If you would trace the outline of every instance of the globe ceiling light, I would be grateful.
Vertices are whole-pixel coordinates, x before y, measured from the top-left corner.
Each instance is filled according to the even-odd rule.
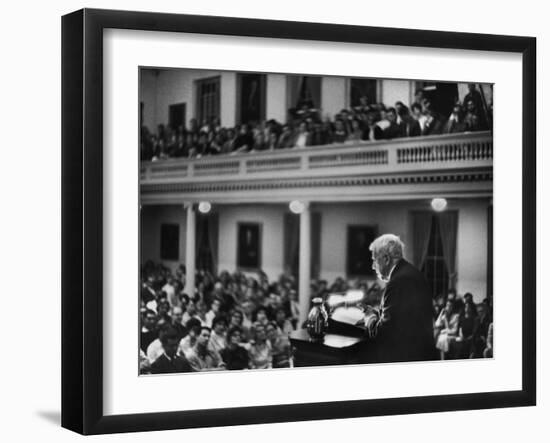
[[[211,211],[211,203],[207,201],[204,201],[199,203],[198,208],[199,212],[205,214]]]
[[[304,211],[305,207],[305,205],[303,202],[296,200],[290,202],[289,207],[292,212],[296,214],[300,214]]]
[[[447,205],[447,200],[444,198],[436,198],[432,199],[431,204],[432,207],[435,211],[440,212],[446,209]]]

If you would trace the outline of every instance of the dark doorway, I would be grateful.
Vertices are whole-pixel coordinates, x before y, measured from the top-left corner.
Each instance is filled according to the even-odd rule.
[[[238,101],[240,113],[239,118],[240,123],[244,124],[254,122],[259,122],[265,119],[266,107],[266,74],[238,74],[239,90],[240,97],[239,95]]]
[[[196,266],[198,270],[208,271],[215,275],[217,274],[218,250],[218,215],[214,213],[207,214],[200,214],[197,216],[196,233]]]
[[[377,102],[377,80],[373,79],[352,78],[350,81],[350,103],[352,107],[356,107],[361,105],[360,97],[367,97],[367,103],[372,104]]]
[[[160,249],[160,256],[161,260],[175,261],[179,260],[179,224],[161,224]]]
[[[186,103],[181,103],[177,104],[169,105],[169,125],[173,131],[177,131],[180,126],[185,128],[186,116]]]
[[[423,89],[425,98],[427,98],[431,101],[433,109],[444,117],[447,118],[452,112],[453,106],[458,102],[458,87],[457,83],[437,82],[418,82],[417,89]]]
[[[312,76],[290,75],[287,78],[287,91],[290,108],[299,109],[303,107],[308,108],[321,108],[321,77]]]
[[[427,255],[422,270],[427,279],[432,291],[432,297],[435,298],[441,295],[445,296],[449,288],[449,277],[447,267],[445,262],[441,232],[439,221],[437,215],[432,215],[430,234]]]

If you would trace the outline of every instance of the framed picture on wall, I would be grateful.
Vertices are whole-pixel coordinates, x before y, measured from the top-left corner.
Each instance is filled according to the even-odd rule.
[[[347,227],[347,275],[356,277],[373,275],[372,260],[371,253],[369,247],[376,237],[378,229],[374,226],[352,225]]]
[[[534,405],[536,401],[535,281],[536,235],[535,219],[536,41],[532,38],[263,20],[85,9],[62,17],[63,197],[62,426],[84,434],[91,434]],[[433,299],[421,271],[431,259],[433,292],[456,287],[456,297],[435,316],[456,325],[462,354],[445,347],[428,358],[410,358],[401,341],[377,342],[377,332],[395,295],[395,275],[413,275],[422,282],[402,294],[422,293],[422,335],[435,352]],[[320,304],[332,293],[362,294],[363,289],[380,305],[368,307],[361,296],[354,303],[357,323],[338,321],[332,306],[325,322]],[[463,332],[479,307],[487,331],[477,342]],[[239,322],[254,324],[254,338],[243,345]],[[369,246],[379,239],[374,269]],[[205,397],[201,378],[215,394]],[[389,351],[395,358],[381,359],[379,349]],[[165,395],[177,387],[187,395]],[[161,264],[146,259],[160,252]],[[450,344],[440,330],[437,343]],[[503,104],[506,96],[506,112],[492,111]]]
[[[250,270],[257,270],[261,268],[261,246],[262,238],[261,225],[258,223],[251,223],[239,222],[237,225],[238,232],[237,237],[237,264],[238,268]]]

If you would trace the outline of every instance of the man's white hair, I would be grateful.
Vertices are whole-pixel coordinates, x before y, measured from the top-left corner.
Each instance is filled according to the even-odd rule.
[[[378,256],[382,254],[389,256],[393,260],[398,260],[403,258],[404,252],[404,244],[397,235],[391,234],[383,234],[374,240],[369,246],[369,250],[373,252],[374,256]]]

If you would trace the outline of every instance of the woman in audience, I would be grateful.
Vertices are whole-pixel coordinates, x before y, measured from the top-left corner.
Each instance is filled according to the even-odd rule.
[[[460,314],[457,309],[457,305],[456,301],[448,300],[445,308],[441,312],[435,324],[436,327],[441,328],[436,344],[436,348],[440,351],[441,360],[455,358],[456,347],[455,345],[459,330],[459,324]]]
[[[272,368],[278,368],[289,367],[290,355],[290,342],[287,335],[281,333],[275,322],[269,322],[266,327],[266,332],[272,351]]]
[[[347,137],[347,132],[346,132],[344,123],[342,119],[337,119],[335,123],[335,129],[332,138],[332,142],[335,143],[343,143],[346,141]]]
[[[293,147],[298,148],[303,148],[311,145],[311,135],[307,127],[307,123],[303,120],[299,125],[298,130],[295,136],[294,140]]]
[[[227,334],[227,344],[225,348],[221,350],[220,355],[226,365],[226,369],[231,370],[248,369],[249,365],[249,358],[247,350],[241,346],[242,338],[242,330],[237,326],[231,326]]]
[[[268,314],[268,309],[264,306],[260,305],[256,310],[256,311],[253,317],[254,321],[254,325],[261,325],[266,326],[269,321]]]
[[[460,344],[459,349],[459,358],[467,359],[468,358],[473,358],[474,354],[474,341],[478,331],[479,325],[476,308],[473,302],[465,302],[464,311],[460,318],[459,329]]]
[[[197,338],[200,333],[201,328],[201,324],[199,320],[195,318],[191,318],[185,325],[188,331],[188,333],[185,337],[181,339],[177,351],[178,355],[186,356],[187,357],[192,349],[196,345]]]
[[[360,141],[362,139],[363,131],[361,127],[360,121],[358,119],[354,118],[351,122],[351,131],[348,136],[347,135],[346,141],[352,143]]]
[[[272,350],[270,342],[267,340],[266,327],[264,324],[258,323],[254,326],[254,339],[250,344],[248,352],[250,360],[250,369],[265,369],[272,368]]]

